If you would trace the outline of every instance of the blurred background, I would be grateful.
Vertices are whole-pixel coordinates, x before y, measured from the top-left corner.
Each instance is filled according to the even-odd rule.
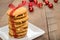
[[[6,19],[2,17],[5,15],[7,10],[8,10],[8,5],[14,1],[15,0],[0,0],[0,26],[6,25],[6,22],[4,20],[7,20]],[[4,19],[3,21],[2,18]],[[3,22],[4,22],[4,23],[3,24]],[[2,24],[4,25],[1,25]]]
[[[43,8],[38,8],[34,6],[34,12],[30,13],[31,12],[28,12],[29,18],[29,22],[44,30],[45,30],[46,33],[42,36],[35,39],[33,40],[60,40],[60,0],[57,2],[59,3],[54,3],[54,1],[52,0],[48,0],[52,3],[53,3],[54,6],[53,7],[55,8],[51,9],[44,5]],[[11,3],[13,3],[15,6],[19,4],[22,0],[0,0],[0,27],[2,27],[8,24],[7,21],[7,15],[6,11],[8,10],[8,5]],[[44,2],[42,0],[38,0],[40,2]],[[29,0],[25,0],[27,1]]]

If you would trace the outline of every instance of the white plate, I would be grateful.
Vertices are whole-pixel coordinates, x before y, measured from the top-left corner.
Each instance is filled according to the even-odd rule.
[[[4,40],[9,40],[9,38],[4,32],[0,31],[0,37]]]
[[[28,27],[28,31],[26,36],[23,38],[19,39],[11,38],[10,36],[10,40],[31,40],[36,38],[44,34],[46,32],[41,29],[37,27],[30,23],[29,23]],[[0,27],[0,31],[4,32],[9,38],[8,31],[8,26],[6,26],[1,28]],[[4,34],[4,36],[5,36],[5,35]]]

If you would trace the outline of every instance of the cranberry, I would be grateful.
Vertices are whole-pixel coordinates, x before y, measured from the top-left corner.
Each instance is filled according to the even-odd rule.
[[[43,5],[43,3],[38,3],[38,7],[41,8]]]
[[[34,3],[37,4],[39,2],[36,0],[34,0]]]
[[[30,0],[28,1],[33,2],[35,0]]]
[[[53,8],[53,4],[51,3],[49,3],[48,7],[51,8]]]
[[[25,5],[26,3],[26,1],[24,0],[22,0],[22,4]]]
[[[29,12],[33,12],[34,11],[33,7],[29,7]]]
[[[48,5],[49,3],[49,1],[47,0],[45,0],[45,4]]]
[[[45,0],[42,1],[45,2]]]
[[[59,0],[54,0],[55,3],[59,2],[57,1]]]
[[[32,2],[30,2],[28,6],[31,7],[33,6]]]

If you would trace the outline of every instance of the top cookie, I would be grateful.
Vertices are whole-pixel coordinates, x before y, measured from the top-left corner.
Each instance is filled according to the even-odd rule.
[[[27,9],[25,7],[21,7],[15,10],[14,10],[15,11],[11,14],[16,17],[17,16],[21,14],[27,13]],[[13,9],[9,9],[7,12],[9,16],[12,10],[13,11]]]

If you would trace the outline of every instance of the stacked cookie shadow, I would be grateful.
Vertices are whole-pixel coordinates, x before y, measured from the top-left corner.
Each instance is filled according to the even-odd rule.
[[[20,38],[24,37],[27,33],[28,27],[28,23],[27,19],[28,21],[28,16],[26,8],[22,7],[17,9],[12,13],[13,15],[14,16],[10,16],[11,14],[10,15],[11,9],[8,10],[8,18],[9,30],[9,35],[12,37],[16,38]]]

